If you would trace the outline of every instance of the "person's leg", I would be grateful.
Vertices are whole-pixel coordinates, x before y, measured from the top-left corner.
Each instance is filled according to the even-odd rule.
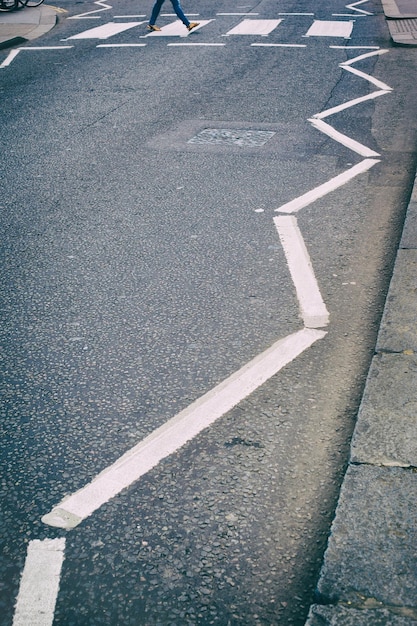
[[[173,7],[175,12],[179,18],[187,28],[190,24],[189,20],[188,20],[183,11],[180,2],[180,0],[171,0]]]
[[[164,0],[156,0],[155,4],[152,11],[151,16],[149,23],[150,27],[154,25],[159,14],[163,3],[164,3]]]

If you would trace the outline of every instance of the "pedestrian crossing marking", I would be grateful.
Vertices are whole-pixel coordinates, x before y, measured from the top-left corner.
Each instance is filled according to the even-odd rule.
[[[374,15],[372,13],[363,9],[356,8],[358,7],[356,6],[364,3],[369,1],[367,0],[358,0],[360,1],[350,4],[346,5],[346,8],[348,8],[352,10],[352,11],[356,11],[362,14],[364,14],[368,16],[370,15]]]
[[[144,36],[146,37],[176,36],[183,37],[187,37],[190,33],[185,25],[179,20],[162,27],[160,31],[154,31]],[[190,32],[195,32],[207,24],[215,20],[204,20],[198,23],[200,24]]]
[[[110,22],[104,25],[93,28],[82,32],[68,38],[66,40],[81,39],[106,39],[112,36],[120,33],[139,25],[143,24],[145,22],[141,21],[137,22],[120,23]]]
[[[306,37],[315,36],[342,37],[349,40],[352,31],[354,22],[352,20],[346,21],[329,21],[315,20],[305,35]]]
[[[258,20],[244,19],[241,23],[226,33],[226,36],[233,35],[257,35],[266,36],[276,28],[282,21],[282,19],[270,20]]]

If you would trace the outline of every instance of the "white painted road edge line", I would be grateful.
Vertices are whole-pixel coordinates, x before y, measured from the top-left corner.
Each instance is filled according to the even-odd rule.
[[[114,8],[112,6],[107,4],[102,0],[98,0],[93,3],[102,7],[104,8],[98,9],[84,13],[69,17],[69,18],[66,19],[83,19],[87,18],[88,19],[90,15],[104,11]],[[100,16],[95,16],[98,17]]]
[[[381,49],[379,48],[372,52],[362,54],[362,55],[355,57],[349,60],[345,61],[340,64],[340,67],[343,67],[347,65],[351,65],[359,61],[370,57],[382,55],[388,52],[388,50],[386,49]]]
[[[324,121],[318,119],[310,118],[308,121],[316,128],[320,131],[336,141],[360,155],[366,157],[378,157],[380,154],[338,131]]]
[[[136,481],[154,467],[163,459],[172,454],[229,411],[314,343],[325,336],[325,331],[305,328],[278,341],[224,381],[172,418],[127,452],[114,463],[100,473],[88,484],[61,502],[42,518],[43,523],[53,526],[69,529],[73,528],[109,500]]]
[[[329,321],[329,314],[322,298],[320,292],[314,273],[309,255],[295,217],[286,215],[288,216],[278,216],[274,218],[274,222],[279,235],[296,291],[300,307],[301,315],[305,325],[308,328],[320,328],[328,325]]]
[[[366,14],[367,15],[374,15],[371,12],[356,8],[358,6],[356,5],[362,4],[368,1],[369,0],[358,0],[360,1],[350,4],[346,5],[346,8],[348,8],[355,11]]]
[[[53,622],[55,606],[58,593],[62,566],[64,558],[65,538],[56,539],[32,540],[28,545],[26,560],[21,579],[13,622],[13,626],[51,626]]]
[[[276,209],[275,212],[288,213],[294,213],[307,206],[324,196],[345,184],[358,175],[365,172],[381,161],[378,159],[365,159],[345,172],[344,172],[331,179],[325,183],[317,187]]]

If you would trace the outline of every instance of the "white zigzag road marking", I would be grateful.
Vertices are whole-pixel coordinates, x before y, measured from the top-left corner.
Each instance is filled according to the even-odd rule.
[[[91,11],[73,16],[66,18],[69,19],[93,19],[97,18],[101,17],[94,14],[108,10],[114,7],[111,5],[106,4],[103,0],[98,0],[93,3],[102,7],[102,8]]]
[[[313,126],[339,143],[347,147],[358,154],[365,157],[373,157],[380,156],[378,153],[340,132],[335,130],[332,126],[321,120],[312,118],[308,120]]]
[[[324,183],[274,210],[277,212],[288,214],[295,213],[344,185],[358,175],[364,173],[381,160],[375,159],[365,159],[358,164]]]
[[[348,8],[354,11],[356,11],[362,14],[367,15],[372,15],[374,14],[370,12],[362,9],[357,8],[357,6],[364,3],[370,1],[368,0],[359,0],[359,1],[345,6]]]
[[[381,91],[373,92],[363,97],[357,98],[327,110],[321,112],[317,114],[313,115],[312,119],[323,119],[330,116],[335,114],[341,111],[366,101],[386,94],[391,93],[392,90],[379,90]]]
[[[277,218],[274,221],[279,234],[292,278],[296,289],[302,316],[305,322],[309,315],[307,311],[310,298],[327,312],[318,287],[306,248],[296,222],[295,218]],[[349,137],[337,131],[323,120],[324,118],[368,100],[390,92],[391,88],[380,81],[350,66],[354,63],[375,55],[385,54],[386,50],[379,50],[361,55],[339,65],[344,69],[351,72],[381,88],[380,92],[375,92],[364,97],[355,99],[314,115],[309,121],[316,128],[333,139],[364,157],[379,156],[379,154]],[[345,184],[359,174],[368,170],[380,160],[368,158],[352,168],[275,210],[282,213],[294,213]],[[309,276],[307,291],[302,280],[304,275]],[[321,318],[328,323],[328,313],[326,318]],[[297,247],[301,248],[294,254]]]
[[[380,56],[387,53],[389,51],[386,49],[382,49],[376,48],[378,49],[375,49],[371,52],[365,53],[356,57],[353,58],[340,64],[341,67],[355,63],[364,59],[367,58],[374,56]],[[390,88],[388,87],[388,89],[392,89]]]
[[[274,217],[274,222],[279,235],[296,291],[302,318],[306,328],[318,328],[327,326],[329,322],[329,314],[320,293],[317,281],[314,274],[310,258],[304,241],[298,226],[295,216],[286,215]]]
[[[64,500],[41,519],[44,523],[65,528],[73,528],[104,503],[134,482],[162,459],[171,454],[229,410],[313,343],[325,336],[326,332],[305,328],[304,330],[279,341],[270,348],[158,429],[124,455],[111,466],[102,472],[90,483]],[[298,295],[303,318],[308,323],[326,325],[328,321],[328,313],[319,291],[309,257],[295,218],[275,221],[279,235],[284,243],[284,248]],[[311,203],[318,197],[318,193],[324,195],[372,166],[379,161],[368,159],[333,180],[332,186],[328,184],[303,196],[303,207]],[[318,314],[312,313],[308,306],[309,290],[313,297]],[[308,287],[302,284],[300,277],[303,271],[308,271],[309,276]],[[301,252],[302,261],[297,264],[292,260],[296,257],[293,251],[298,248]],[[304,337],[306,332],[316,332],[299,346],[299,338]],[[265,366],[272,354],[273,368]],[[294,250],[289,250],[288,241],[294,243]]]
[[[340,67],[364,79],[378,87],[383,90],[388,91],[393,91],[390,87],[384,83],[365,73],[355,68],[350,67],[350,65],[346,63],[341,63]]]
[[[48,525],[69,529],[73,528],[109,500],[136,481],[154,467],[163,459],[172,454],[225,414],[319,339],[327,335],[324,331],[305,328],[278,341],[224,381],[165,423],[94,478],[92,482],[65,499],[41,519]]]

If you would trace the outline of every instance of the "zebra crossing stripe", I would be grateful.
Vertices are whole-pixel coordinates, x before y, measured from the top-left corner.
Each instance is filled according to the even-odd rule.
[[[266,36],[276,28],[282,21],[282,19],[272,20],[258,20],[244,19],[242,22],[232,29],[227,32],[225,36],[234,35],[257,35]]]
[[[106,39],[110,37],[142,24],[145,22],[140,21],[138,22],[130,22],[120,23],[110,22],[104,25],[93,28],[82,32],[72,36],[68,37],[67,40],[90,39]]]
[[[340,37],[349,39],[352,32],[354,22],[352,20],[346,21],[329,21],[315,20],[305,35],[306,37],[315,36]]]

